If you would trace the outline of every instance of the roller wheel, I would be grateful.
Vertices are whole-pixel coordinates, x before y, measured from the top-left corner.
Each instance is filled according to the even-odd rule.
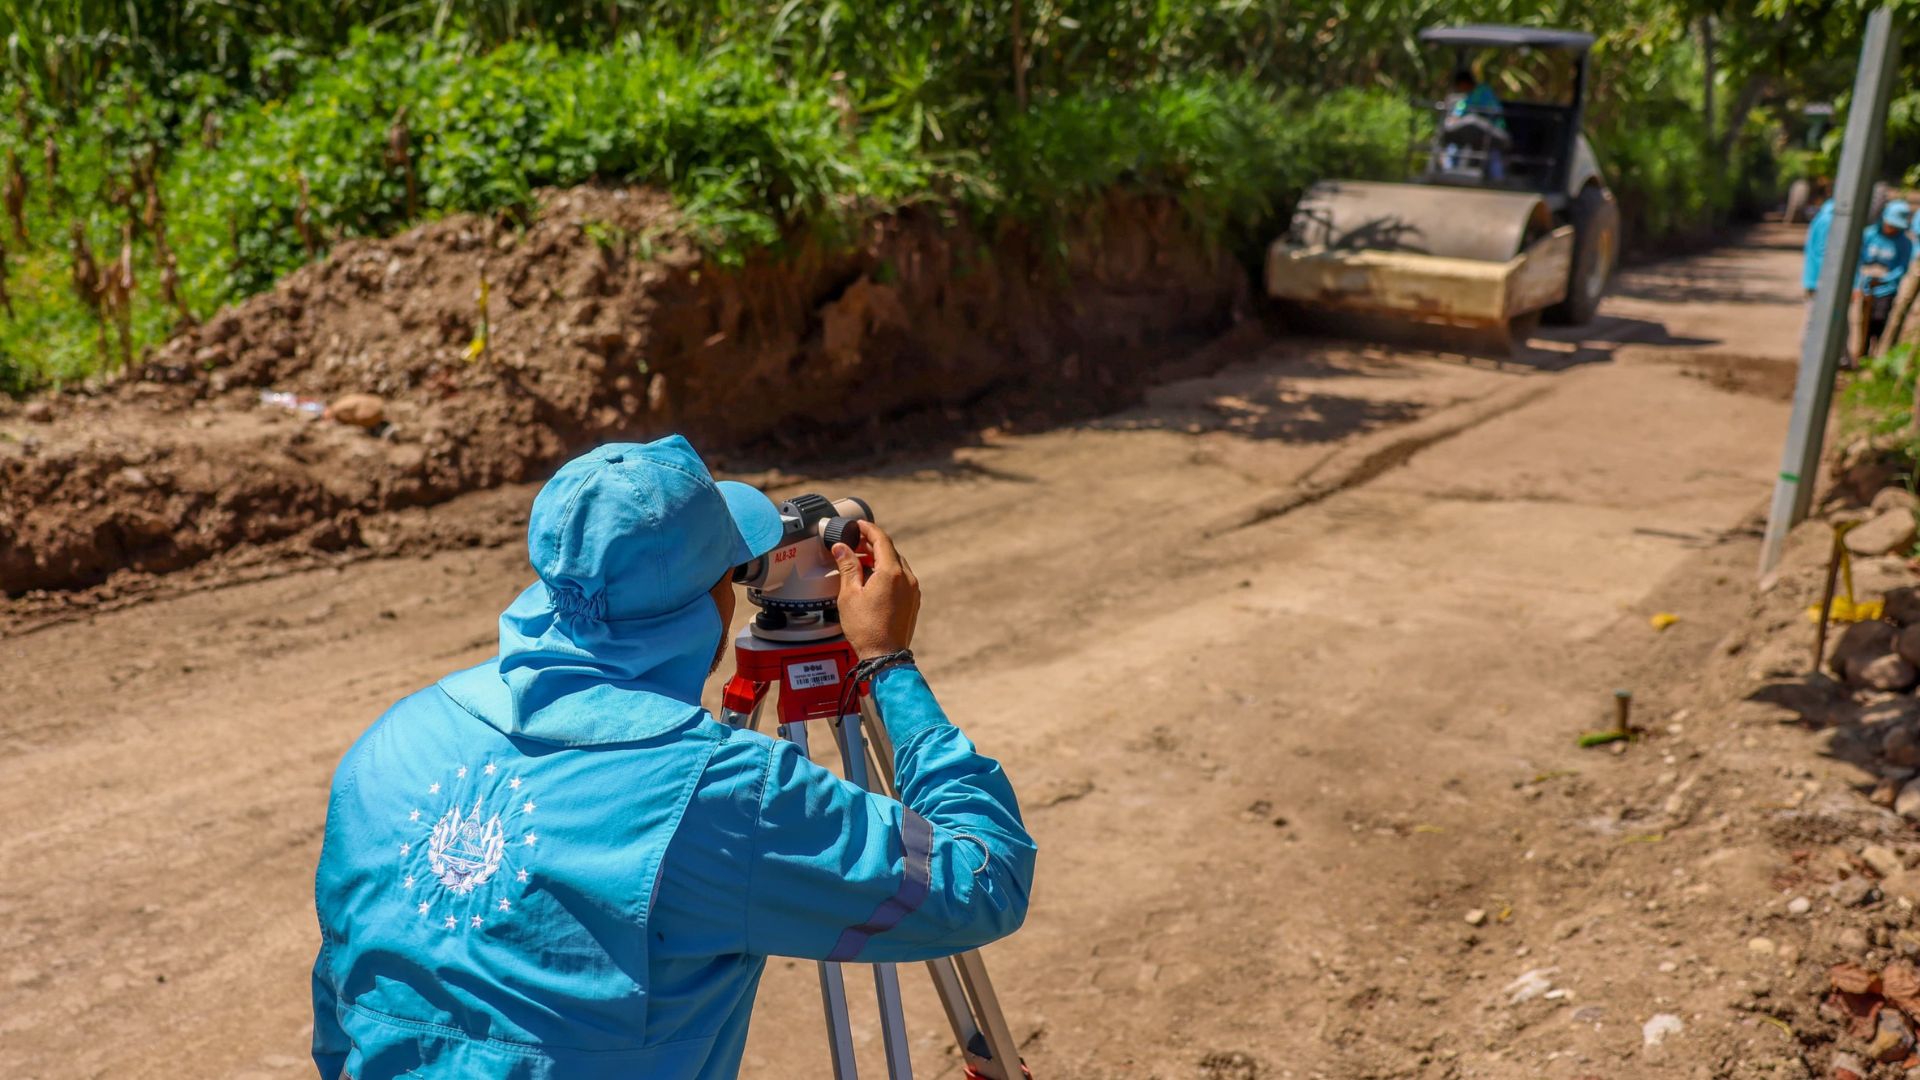
[[[1588,184],[1572,205],[1570,217],[1575,229],[1574,249],[1566,299],[1546,310],[1547,320],[1560,325],[1584,325],[1593,319],[1610,283],[1616,263],[1619,245],[1620,221],[1618,206],[1611,194],[1597,184]]]

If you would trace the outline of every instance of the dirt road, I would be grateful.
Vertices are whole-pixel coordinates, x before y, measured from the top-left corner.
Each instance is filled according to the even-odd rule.
[[[911,554],[928,593],[918,652],[946,707],[1013,775],[1043,856],[1029,925],[988,957],[1036,1076],[1086,1078],[1691,1075],[1692,1062],[1624,1066],[1610,1055],[1638,1052],[1643,993],[1605,965],[1635,963],[1622,948],[1559,932],[1622,887],[1582,854],[1600,840],[1515,790],[1575,759],[1571,733],[1597,723],[1618,680],[1706,649],[1712,614],[1738,605],[1748,582],[1715,546],[1765,499],[1784,423],[1799,316],[1791,234],[1760,231],[1742,245],[1628,274],[1602,322],[1505,366],[1299,342],[1268,343],[1217,375],[1158,388],[1141,407],[1099,421],[806,481],[806,488],[865,496]],[[509,546],[365,563],[160,600],[0,641],[0,821],[0,1075],[15,1077],[305,1076],[312,875],[330,769],[352,738],[391,700],[489,652],[496,612],[527,580],[522,553]],[[1592,987],[1617,986],[1616,1022],[1523,1039],[1497,993],[1516,975],[1586,948]],[[745,1075],[766,1078],[824,1068],[811,969],[775,960],[763,989]],[[952,1075],[937,1007],[910,971],[916,1054],[924,1075]],[[1703,613],[1648,652],[1645,615],[1682,593]],[[471,513],[515,513],[531,494],[464,503]],[[1470,908],[1492,913],[1478,931],[1461,921]],[[855,1008],[873,1050],[865,994]]]

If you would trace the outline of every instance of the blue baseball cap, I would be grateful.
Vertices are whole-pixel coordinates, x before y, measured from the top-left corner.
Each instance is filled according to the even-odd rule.
[[[767,496],[748,484],[715,480],[686,439],[675,434],[649,443],[607,444],[569,462],[537,493],[527,530],[529,559],[558,612],[610,621],[654,617],[676,611],[711,590],[730,569],[776,548],[784,532],[779,510]]]
[[[1887,203],[1883,210],[1881,217],[1882,223],[1893,228],[1904,230],[1911,227],[1913,219],[1913,211],[1911,205],[1905,201],[1896,199]]]
[[[469,713],[509,734],[572,746],[628,742],[699,721],[701,692],[727,628],[707,595],[733,567],[768,553],[781,541],[785,527],[774,503],[750,485],[714,480],[686,439],[674,435],[646,444],[607,444],[565,464],[535,497],[529,522],[528,554],[538,578],[500,614],[500,647],[495,659],[443,678],[437,686]]]

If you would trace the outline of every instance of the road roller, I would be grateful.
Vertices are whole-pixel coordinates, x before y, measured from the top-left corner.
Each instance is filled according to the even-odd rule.
[[[1575,326],[1592,320],[1614,274],[1619,244],[1619,212],[1582,127],[1592,35],[1575,31],[1515,26],[1469,25],[1426,29],[1419,37],[1428,47],[1452,54],[1451,97],[1432,103],[1431,131],[1414,142],[1414,177],[1406,182],[1323,180],[1312,185],[1297,204],[1288,233],[1269,247],[1265,268],[1266,290],[1294,319],[1331,332],[1400,339],[1474,351],[1507,352],[1523,341],[1542,320]],[[1500,100],[1489,87],[1489,68],[1499,62],[1512,81],[1536,89],[1543,100]]]

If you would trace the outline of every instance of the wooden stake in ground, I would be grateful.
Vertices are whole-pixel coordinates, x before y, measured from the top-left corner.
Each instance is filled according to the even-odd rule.
[[[1851,522],[1834,522],[1829,560],[1826,571],[1818,614],[1816,637],[1810,672],[1817,675],[1824,656],[1825,643],[1835,592],[1836,581],[1844,567],[1848,572],[1848,591],[1850,597],[1852,592],[1849,559],[1849,554],[1844,543],[1844,535],[1857,523]]]
[[[465,358],[470,362],[485,357],[490,347],[490,284],[486,257],[482,256],[475,297],[478,322],[477,331],[468,348]]]

